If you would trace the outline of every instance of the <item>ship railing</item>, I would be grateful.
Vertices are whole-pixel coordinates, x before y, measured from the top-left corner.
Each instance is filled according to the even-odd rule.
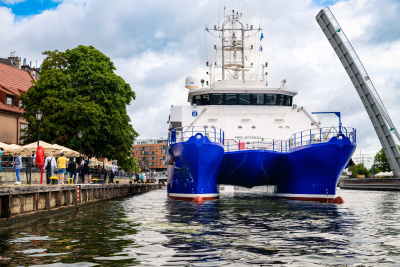
[[[299,147],[328,142],[334,137],[342,138],[347,137],[349,138],[351,142],[356,143],[356,130],[353,128],[348,128],[341,126],[341,132],[336,129],[336,127],[324,128],[320,128],[307,130],[295,133],[287,140],[273,139],[267,139],[263,138],[255,140],[242,140],[226,139],[224,149],[228,152],[246,150],[266,150],[278,152],[284,152],[286,153],[294,150]]]
[[[185,142],[191,138],[193,136],[200,136],[200,134],[207,137],[212,142],[220,143],[223,144],[224,142],[224,132],[222,129],[212,126],[211,127],[205,126],[188,126],[190,127],[184,126],[186,127],[179,127],[174,129],[175,132],[173,132],[169,131],[169,135],[167,141],[169,146],[170,145],[176,143]]]

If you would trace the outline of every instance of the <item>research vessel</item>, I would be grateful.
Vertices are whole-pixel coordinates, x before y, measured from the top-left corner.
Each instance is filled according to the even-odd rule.
[[[210,200],[219,198],[219,185],[230,185],[250,188],[258,186],[272,186],[272,196],[283,198],[332,202],[335,198],[337,181],[341,172],[348,163],[356,147],[356,130],[342,125],[340,119],[340,112],[325,112],[339,115],[339,124],[321,128],[317,115],[308,111],[302,106],[295,104],[294,98],[298,92],[289,88],[285,78],[278,87],[271,87],[268,83],[268,62],[261,62],[263,33],[261,28],[241,22],[242,14],[232,11],[221,25],[215,25],[205,30],[220,41],[212,46],[214,62],[206,62],[207,71],[204,79],[187,76],[185,86],[188,90],[188,105],[178,106],[171,106],[169,118],[170,127],[168,135],[167,172],[168,177],[167,186],[168,197],[181,200]]]

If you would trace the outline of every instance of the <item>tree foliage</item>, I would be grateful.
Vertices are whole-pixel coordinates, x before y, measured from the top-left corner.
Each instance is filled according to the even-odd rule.
[[[356,164],[358,165],[353,165],[348,168],[348,171],[350,171],[353,173],[349,176],[352,178],[356,178],[358,174],[359,175],[365,175],[366,178],[370,177],[369,176],[369,171],[365,168],[363,164]]]
[[[375,174],[381,172],[389,172],[391,171],[389,163],[383,149],[382,149],[375,155],[374,160],[374,162],[371,168],[371,170],[375,172]],[[400,146],[397,147],[400,149]]]
[[[137,165],[136,165],[135,161],[135,157],[126,157],[118,160],[118,164],[120,168],[121,168],[126,172],[133,172],[137,173],[138,171]]]
[[[118,159],[127,157],[130,153],[133,141],[138,135],[130,124],[130,119],[125,108],[135,98],[135,94],[129,85],[119,76],[114,73],[115,68],[113,62],[106,56],[92,46],[79,46],[73,49],[60,52],[56,50],[43,52],[46,56],[41,69],[40,78],[26,93],[21,95],[22,105],[25,109],[24,118],[30,123],[23,141],[30,142],[37,140],[37,126],[34,112],[41,109],[43,116],[40,125],[40,140],[56,143],[79,151],[79,139],[77,134],[80,129],[83,133],[82,144],[82,152],[90,156],[103,157]]]

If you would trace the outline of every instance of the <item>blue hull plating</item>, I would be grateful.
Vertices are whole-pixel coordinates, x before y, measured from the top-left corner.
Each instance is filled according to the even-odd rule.
[[[264,150],[246,150],[231,152],[224,152],[222,145],[218,143],[212,143],[205,137],[197,138],[193,136],[186,142],[173,144],[170,148],[175,157],[176,166],[168,165],[168,195],[173,198],[180,199],[192,199],[198,195],[205,199],[218,198],[218,184],[236,185],[250,188],[261,185],[275,185],[275,196],[279,197],[306,200],[318,200],[323,201],[334,198],[336,193],[336,186],[341,172],[349,161],[356,147],[347,137],[340,138],[334,137],[327,142],[301,146],[286,153]]]
[[[208,138],[200,134],[191,137],[187,142],[177,143],[170,146],[170,150],[174,157],[175,165],[168,165],[167,171],[168,173],[168,195],[173,198],[180,199],[194,198],[198,195],[201,195],[205,199],[213,199],[218,198],[218,183],[217,178],[224,155],[223,145],[218,143],[211,143]]]

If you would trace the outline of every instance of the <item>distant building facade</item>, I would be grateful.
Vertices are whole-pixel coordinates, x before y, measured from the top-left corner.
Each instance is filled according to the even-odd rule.
[[[25,129],[29,126],[22,116],[24,110],[20,109],[21,103],[19,97],[21,93],[25,93],[32,85],[32,80],[36,80],[38,76],[38,70],[25,65],[21,63],[21,59],[15,56],[15,51],[8,59],[0,58],[0,135],[0,142],[11,144],[21,144],[21,130]]]
[[[167,138],[153,138],[151,139],[143,139],[135,140],[132,146],[132,154],[136,159],[138,164],[141,171],[163,171],[167,169],[166,158],[167,142]]]

